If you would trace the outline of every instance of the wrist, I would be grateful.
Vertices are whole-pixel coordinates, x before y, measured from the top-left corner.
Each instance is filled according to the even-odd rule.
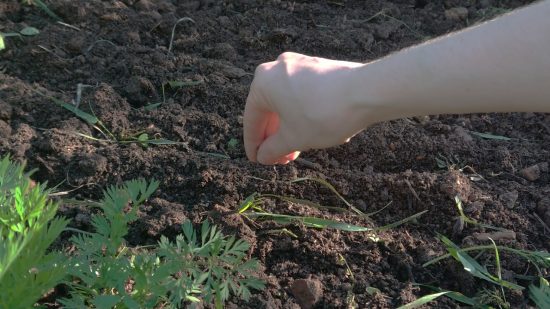
[[[389,73],[380,71],[385,67],[380,63],[386,59],[382,59],[377,61],[365,64],[359,67],[353,69],[349,83],[350,87],[349,91],[351,100],[351,107],[352,113],[359,115],[362,119],[365,128],[366,127],[384,121],[395,119],[401,117],[399,111],[396,107],[397,103],[395,96],[400,87],[397,83],[397,80],[392,78],[386,78]]]

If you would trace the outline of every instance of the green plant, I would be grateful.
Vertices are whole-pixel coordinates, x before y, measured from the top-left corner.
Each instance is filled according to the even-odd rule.
[[[323,179],[306,177],[300,178],[290,181],[290,183],[296,183],[306,181],[313,181],[327,188],[335,194],[349,209],[339,208],[341,207],[324,206],[308,200],[285,196],[270,194],[265,194],[253,193],[244,200],[236,211],[249,219],[256,219],[271,220],[279,224],[286,225],[293,223],[298,223],[311,228],[329,228],[352,232],[367,232],[374,233],[384,231],[415,220],[428,211],[426,210],[418,213],[406,218],[381,227],[364,227],[334,220],[308,216],[299,216],[273,213],[266,211],[261,207],[264,200],[273,198],[282,200],[293,203],[305,205],[321,209],[337,211],[343,212],[347,211],[364,219],[370,220],[370,214],[366,214],[349,203],[330,183]],[[372,234],[370,239],[377,240],[376,235]]]
[[[175,242],[169,241],[166,237],[162,237],[158,246],[148,251],[143,251],[127,247],[124,238],[128,232],[128,224],[137,218],[137,210],[140,204],[147,199],[158,186],[158,182],[130,181],[119,187],[112,187],[105,192],[103,200],[95,205],[101,209],[102,213],[94,215],[91,220],[95,233],[82,233],[72,238],[77,254],[73,257],[69,271],[74,279],[68,283],[72,288],[69,298],[60,301],[67,308],[156,308],[161,305],[165,308],[180,308],[184,302],[198,302],[202,299],[208,303],[212,302],[220,309],[231,293],[246,299],[250,296],[250,289],[263,289],[263,283],[251,275],[259,267],[256,259],[246,260],[249,245],[242,240],[223,236],[219,230],[205,221],[198,234],[189,221],[183,225],[183,233],[177,236]]]
[[[188,17],[185,17],[178,19],[175,23],[172,29],[172,31],[169,45],[168,49],[168,53],[170,53],[172,49],[175,33],[176,28],[179,23],[184,21],[188,21],[194,24],[195,24],[195,21],[192,19]]]
[[[237,149],[238,145],[239,145],[239,141],[235,138],[231,138],[227,143],[227,147],[229,150],[233,150]]]
[[[533,284],[529,285],[529,296],[539,308],[550,308],[550,288],[547,281],[543,277],[543,272],[542,268],[550,268],[550,253],[542,251],[535,251],[516,249],[504,246],[498,246],[492,239],[490,245],[482,245],[463,248],[459,247],[443,235],[438,235],[438,237],[446,246],[448,253],[426,262],[423,267],[429,266],[449,257],[453,257],[463,265],[465,270],[474,276],[484,280],[493,284],[500,289],[484,289],[477,293],[475,300],[477,303],[476,308],[482,306],[479,304],[494,304],[501,308],[510,308],[506,298],[504,288],[524,291],[525,287],[502,279],[502,275],[500,255],[499,251],[503,251],[517,255],[523,258],[535,266],[538,273],[540,282],[538,287]],[[488,251],[493,249],[495,260],[496,276],[489,273],[486,268],[481,265],[473,258],[466,253],[472,251]],[[532,280],[537,277],[523,275],[518,277],[525,280]],[[445,295],[465,304],[464,299],[457,299],[450,296],[453,295],[444,293],[436,297]],[[443,290],[426,285],[422,285],[439,292],[443,292]],[[438,293],[428,295],[422,299],[426,300]],[[407,308],[415,308],[413,307],[404,307]]]
[[[462,230],[465,224],[469,224],[489,229],[500,231],[506,231],[506,229],[496,227],[482,223],[479,222],[466,216],[463,209],[463,205],[461,200],[459,196],[455,196],[454,201],[455,199],[455,204],[459,213],[459,217],[457,217],[457,220],[455,224],[454,230]]]
[[[398,309],[411,309],[419,307],[424,305],[442,296],[448,297],[454,300],[474,307],[475,308],[480,308],[487,309],[492,308],[488,306],[480,304],[475,299],[467,297],[460,293],[452,291],[447,291],[441,290],[435,293],[426,295],[421,297],[410,303],[398,307]]]
[[[38,92],[38,94],[48,98],[61,107],[73,113],[74,115],[83,120],[91,126],[105,138],[98,138],[88,135],[76,132],[77,135],[93,140],[110,143],[116,143],[125,144],[136,143],[145,148],[151,145],[173,145],[178,144],[177,142],[162,138],[150,138],[147,133],[141,132],[129,136],[125,136],[117,138],[104,124],[97,116],[86,112],[74,105],[63,102],[53,97],[48,96]]]
[[[34,36],[40,33],[41,32],[37,29],[33,27],[26,27],[24,28],[18,32],[14,32],[4,33],[0,32],[0,50],[1,50],[5,49],[5,45],[4,38],[9,37],[17,37],[21,38],[23,36]]]
[[[346,271],[345,272],[345,277],[351,281],[352,288],[348,290],[346,297],[346,308],[349,309],[353,309],[358,308],[358,306],[356,300],[356,296],[354,292],[353,291],[355,287],[356,283],[355,275],[354,274],[347,261],[343,255],[339,254],[338,255],[338,259],[337,264],[341,266],[345,266]]]
[[[535,303],[539,308],[550,308],[550,287],[548,281],[542,277],[539,278],[539,288],[533,284],[529,286],[529,296]]]
[[[30,178],[32,172],[24,173],[24,165],[12,163],[7,155],[0,162],[0,308],[30,308],[42,295],[62,281],[66,272],[66,260],[61,253],[46,251],[67,225],[66,219],[54,218],[59,204],[48,199],[49,190],[43,185],[34,185]]]
[[[22,3],[29,5],[33,5],[38,7],[42,10],[49,16],[53,19],[57,21],[61,21],[61,18],[51,10],[49,8],[42,0],[22,0]]]
[[[507,137],[498,135],[494,135],[489,133],[484,133],[472,131],[469,131],[471,134],[479,137],[484,139],[488,139],[506,141],[510,141],[514,139]]]
[[[506,251],[515,254],[524,258],[535,266],[539,274],[542,275],[541,267],[544,268],[550,268],[550,253],[542,251],[535,251],[516,249],[504,246],[497,246],[497,249],[501,251]],[[491,245],[482,245],[470,247],[463,248],[459,248],[459,251],[464,253],[472,251],[482,251],[494,249],[494,247],[491,243]],[[433,259],[423,264],[423,267],[426,267],[447,258],[452,256],[451,252],[441,256]],[[449,242],[451,241],[447,239]]]
[[[487,305],[491,309],[495,307],[501,309],[511,309],[510,304],[506,300],[504,293],[501,285],[500,290],[496,287],[488,288],[484,288],[477,292],[474,298],[476,300],[480,303]]]
[[[480,265],[476,260],[471,257],[463,250],[455,244],[449,239],[442,235],[439,235],[439,239],[444,243],[449,254],[463,265],[465,270],[475,277],[482,279],[496,285],[516,290],[522,290],[525,288],[514,283],[501,279],[500,276],[495,276],[489,273],[486,268]],[[492,245],[489,247],[492,249],[496,248]]]
[[[261,289],[265,284],[253,276],[259,265],[255,259],[246,259],[249,246],[245,241],[232,237],[226,237],[214,226],[205,221],[197,233],[190,222],[183,223],[182,233],[172,242],[163,236],[158,245],[136,248],[127,246],[125,237],[128,233],[128,225],[137,219],[138,208],[158,187],[158,181],[133,180],[107,189],[101,202],[89,202],[101,211],[90,218],[94,233],[81,231],[67,227],[67,220],[54,217],[59,204],[48,199],[52,192],[43,185],[35,184],[30,178],[32,171],[24,174],[24,166],[12,163],[7,156],[0,161],[0,308],[30,309],[47,292],[60,283],[65,283],[70,289],[69,297],[58,301],[67,308],[181,308],[185,303],[203,301],[214,304],[219,309],[231,294],[247,299],[250,295],[250,289]],[[79,232],[71,239],[75,253],[69,256],[57,251],[47,251],[63,230]]]

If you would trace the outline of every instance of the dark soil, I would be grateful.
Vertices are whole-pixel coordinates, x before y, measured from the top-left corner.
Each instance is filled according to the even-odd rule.
[[[369,61],[405,47],[456,30],[530,2],[526,1],[468,0],[426,1],[403,0],[347,1],[267,1],[70,0],[46,1],[52,10],[78,30],[57,23],[38,8],[20,4],[20,0],[6,0],[0,3],[0,32],[12,32],[32,25],[42,32],[36,37],[6,38],[7,48],[0,53],[0,151],[37,169],[36,179],[71,191],[69,197],[99,199],[104,187],[137,177],[161,180],[160,188],[141,211],[139,220],[133,226],[128,240],[133,244],[154,244],[162,234],[172,237],[179,232],[182,221],[189,219],[197,223],[207,218],[220,225],[225,233],[234,233],[252,243],[252,255],[261,261],[267,286],[247,303],[234,299],[227,308],[296,308],[308,300],[298,295],[310,286],[315,308],[345,308],[352,294],[359,308],[393,308],[430,292],[412,284],[426,283],[472,295],[491,286],[469,276],[456,261],[448,260],[427,268],[421,267],[424,262],[446,252],[435,236],[438,231],[462,246],[483,243],[472,236],[483,228],[458,225],[454,195],[461,195],[467,215],[478,221],[515,231],[516,238],[499,240],[499,244],[534,250],[549,250],[550,200],[550,173],[550,116],[542,114],[497,114],[417,117],[379,124],[364,131],[344,146],[304,153],[303,158],[314,164],[294,163],[284,166],[261,166],[247,161],[242,144],[242,110],[255,67],[285,51],[356,61]],[[310,181],[290,185],[287,181],[304,175],[326,179],[349,201],[369,214],[391,203],[369,221],[353,216],[280,201],[269,202],[263,207],[272,212],[329,218],[367,226],[384,225],[425,210],[430,211],[412,223],[378,234],[379,243],[366,233],[308,229],[297,224],[286,227],[296,235],[266,233],[277,226],[269,222],[251,222],[231,213],[252,192],[281,194],[334,206],[347,207],[327,189]],[[75,98],[78,83],[84,84],[80,105],[83,110],[92,110],[119,139],[142,133],[181,142],[177,145],[148,146],[99,142],[75,135],[75,132],[104,138],[93,128],[43,95],[69,102]],[[525,261],[503,253],[502,267],[519,284],[529,284],[512,276],[537,274]],[[66,205],[61,209],[77,228],[87,228],[89,210]],[[529,307],[527,292],[506,294],[513,308]],[[467,7],[468,18],[452,20],[444,11],[453,7]],[[471,131],[511,137],[510,141],[480,138]],[[431,304],[438,308],[458,308],[454,302],[444,298]],[[167,81],[202,82],[178,88],[162,87]],[[194,20],[180,22],[176,28],[172,50],[168,50],[173,25],[184,16]],[[479,258],[494,272],[494,261],[489,253]],[[339,257],[344,256],[356,280],[347,275]],[[165,103],[150,111],[143,107],[160,101]],[[448,167],[438,166],[436,158],[448,162]]]

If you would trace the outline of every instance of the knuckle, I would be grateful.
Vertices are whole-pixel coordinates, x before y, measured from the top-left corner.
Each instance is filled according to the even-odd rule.
[[[294,58],[297,54],[293,52],[283,52],[278,56],[277,60],[281,61],[285,61]]]
[[[263,63],[263,64],[258,65],[255,70],[255,75],[258,76],[256,75],[261,75],[263,73],[267,70],[267,63]]]

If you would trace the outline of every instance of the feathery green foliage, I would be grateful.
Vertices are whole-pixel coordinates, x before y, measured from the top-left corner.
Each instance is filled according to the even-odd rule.
[[[0,162],[0,308],[30,308],[45,293],[56,285],[61,282],[66,272],[66,261],[61,253],[47,251],[48,248],[60,234],[67,224],[66,220],[54,217],[57,210],[58,204],[48,200],[49,191],[42,185],[34,185],[29,177],[31,173],[24,173],[24,165],[17,164],[10,162],[9,157],[4,157]]]
[[[159,184],[155,181],[133,180],[106,190],[102,201],[92,204],[102,211],[92,216],[91,222],[95,232],[81,232],[71,238],[77,253],[67,256],[57,251],[49,251],[49,247],[66,227],[66,219],[54,218],[59,205],[47,197],[52,192],[43,185],[34,184],[29,177],[31,173],[24,174],[24,165],[14,164],[6,157],[0,161],[0,308],[24,309],[33,307],[45,293],[61,283],[65,283],[70,289],[69,297],[58,301],[66,308],[180,308],[191,302],[213,303],[219,309],[231,294],[248,299],[252,289],[263,289],[264,283],[252,275],[258,268],[258,261],[247,259],[248,243],[234,237],[226,237],[214,226],[205,221],[199,231],[195,231],[190,221],[185,223],[181,234],[172,242],[165,237],[155,246],[148,250],[127,247],[125,238],[131,222],[136,220],[138,207],[155,191]]]
[[[151,195],[158,186],[158,182],[130,181],[119,187],[112,187],[105,192],[105,198],[97,205],[103,212],[92,217],[92,223],[96,233],[83,233],[72,238],[78,253],[73,257],[69,273],[75,278],[69,298],[60,301],[67,308],[156,308],[161,305],[165,308],[180,308],[184,303],[204,301],[208,303],[214,302],[216,308],[221,308],[232,293],[247,300],[250,295],[250,289],[260,289],[264,286],[262,282],[251,275],[259,267],[256,260],[246,260],[249,244],[234,237],[226,237],[214,226],[205,221],[198,234],[189,221],[184,224],[182,234],[177,236],[174,243],[163,236],[158,247],[148,251],[141,251],[126,247],[124,238],[128,232],[128,224],[136,219],[138,206]]]

